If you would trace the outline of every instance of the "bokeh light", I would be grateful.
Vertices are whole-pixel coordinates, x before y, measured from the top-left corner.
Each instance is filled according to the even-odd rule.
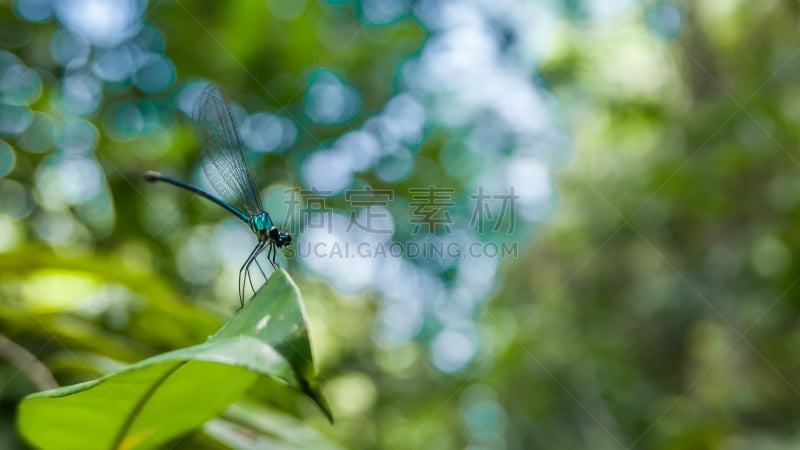
[[[359,0],[357,12],[362,23],[372,25],[387,25],[395,22],[406,16],[409,12],[410,6],[405,2],[397,2],[389,0]]]
[[[283,127],[280,119],[265,113],[257,113],[247,117],[241,125],[241,133],[243,141],[251,151],[264,153],[277,150],[285,139],[283,135]]]
[[[350,121],[357,115],[361,105],[361,98],[356,89],[340,80],[333,73],[326,71],[319,71],[311,77],[305,99],[304,112],[314,121],[325,124],[340,124]]]
[[[134,84],[143,92],[149,94],[153,94],[162,92],[168,89],[173,83],[176,77],[175,68],[171,61],[160,54],[152,53],[143,56],[138,68],[133,77]]]
[[[74,156],[88,156],[96,147],[99,141],[99,132],[93,123],[79,118],[69,117],[64,119],[58,132],[58,147],[65,155]]]
[[[78,72],[70,75],[64,78],[61,89],[61,100],[63,109],[68,113],[79,116],[86,116],[92,114],[99,108],[102,97],[100,82],[87,74],[82,74]]]
[[[4,199],[0,206],[0,210],[3,214],[15,219],[20,219],[27,216],[33,211],[34,205],[29,191],[19,183],[12,180],[7,179],[5,180],[0,180],[0,198]]]
[[[142,15],[147,2],[143,0],[62,0],[54,3],[56,16],[66,29],[85,38],[94,45],[105,48],[113,47],[134,36],[142,27]]]
[[[674,38],[680,31],[683,19],[681,12],[675,4],[668,2],[657,2],[651,6],[647,12],[647,16],[648,24],[653,31],[666,38]]]
[[[53,147],[55,140],[55,132],[54,125],[50,116],[35,111],[32,116],[32,121],[25,133],[18,138],[17,142],[18,146],[24,150],[34,153],[43,153],[49,150]]]
[[[16,157],[13,149],[7,142],[0,140],[0,178],[4,177],[10,173],[14,168],[16,161]]]
[[[0,133],[14,135],[18,135],[28,128],[33,119],[33,115],[27,107],[10,104],[0,103]]]
[[[32,70],[19,64],[4,67],[0,75],[0,90],[4,102],[16,105],[30,104],[37,100],[41,94],[41,83],[38,75]]]
[[[77,68],[87,63],[91,49],[90,45],[77,35],[64,30],[58,30],[52,40],[50,49],[51,56],[55,62],[67,68]]]
[[[16,0],[14,3],[15,12],[21,17],[28,21],[35,22],[43,22],[49,20],[53,14],[53,0]]]
[[[39,167],[37,171],[37,186],[43,197],[43,205],[55,210],[63,209],[65,205],[75,205],[86,202],[99,194],[104,188],[104,177],[102,171],[95,161],[90,158],[70,157],[58,155],[47,158]]]

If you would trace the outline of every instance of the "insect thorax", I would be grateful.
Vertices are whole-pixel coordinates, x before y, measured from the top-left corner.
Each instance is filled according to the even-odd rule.
[[[266,232],[274,226],[270,216],[266,211],[261,213],[250,218],[249,224],[252,232],[258,236],[259,235]]]

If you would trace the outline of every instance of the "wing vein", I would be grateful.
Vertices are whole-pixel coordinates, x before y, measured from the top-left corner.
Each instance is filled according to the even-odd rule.
[[[219,194],[229,202],[241,202],[249,215],[257,215],[263,211],[261,200],[253,183],[253,178],[248,166],[235,117],[220,91],[214,85],[209,85],[202,92],[196,104],[193,118],[197,137],[203,157],[202,167],[211,184]]]

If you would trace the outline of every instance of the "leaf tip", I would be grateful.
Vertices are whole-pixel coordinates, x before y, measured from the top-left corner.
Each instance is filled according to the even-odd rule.
[[[321,392],[318,385],[315,380],[310,382],[304,378],[299,378],[303,392],[305,393],[312,399],[326,417],[332,426],[334,423],[334,417],[331,409],[327,401]]]

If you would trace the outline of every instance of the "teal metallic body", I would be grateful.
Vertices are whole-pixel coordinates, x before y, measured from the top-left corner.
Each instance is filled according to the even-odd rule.
[[[267,233],[275,225],[271,219],[270,215],[266,212],[261,213],[250,217],[249,220],[249,225],[252,232],[257,236],[261,234]]]

